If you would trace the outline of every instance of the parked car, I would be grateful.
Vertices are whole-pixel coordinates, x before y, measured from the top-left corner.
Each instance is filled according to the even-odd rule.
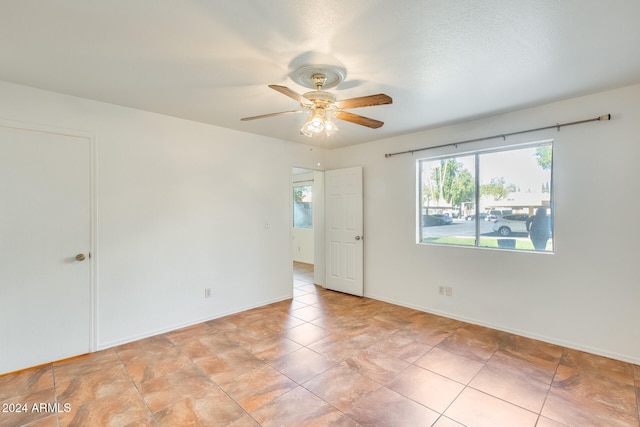
[[[485,219],[487,221],[494,221],[501,217],[502,217],[513,214],[513,213],[512,209],[493,209],[488,212],[488,213]]]
[[[492,228],[494,232],[498,232],[501,236],[508,236],[514,233],[527,233],[526,221],[530,217],[526,214],[514,214],[510,215],[505,215],[494,220],[493,226]]]
[[[424,215],[422,220],[423,222],[423,226],[430,226],[445,225],[450,224],[453,222],[452,218],[446,215],[440,214],[435,214],[431,215]]]
[[[493,209],[488,213],[491,215],[497,216],[495,217],[509,215],[513,214],[513,210],[511,209]]]
[[[465,218],[465,220],[469,221],[473,221],[476,219],[476,215],[474,214],[470,214],[472,215],[467,215]],[[480,220],[485,220],[487,217],[487,213],[483,212],[482,212],[479,214]]]

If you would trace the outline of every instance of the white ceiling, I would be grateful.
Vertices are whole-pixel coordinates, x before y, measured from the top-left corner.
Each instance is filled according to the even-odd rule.
[[[321,1],[285,0],[1,0],[0,5],[0,80],[26,85],[282,139],[327,147],[350,145],[640,82],[640,0],[454,0],[325,0]],[[391,95],[394,104],[350,110],[386,123],[377,130],[339,121],[340,132],[332,136],[309,139],[298,134],[304,115],[286,115],[241,123],[241,117],[298,109],[297,102],[267,87],[268,83],[284,85],[300,93],[308,91],[287,77],[299,66],[318,63],[338,65],[347,69],[345,82],[331,90],[340,99],[383,93]]]

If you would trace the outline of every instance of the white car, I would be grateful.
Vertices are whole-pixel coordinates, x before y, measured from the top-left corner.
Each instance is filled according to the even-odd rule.
[[[528,232],[526,224],[529,217],[527,214],[513,214],[500,217],[493,221],[493,231],[498,233],[503,236],[508,236],[514,233],[526,233]]]

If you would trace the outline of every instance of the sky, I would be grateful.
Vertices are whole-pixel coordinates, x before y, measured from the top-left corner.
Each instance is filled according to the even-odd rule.
[[[535,156],[536,146],[513,150],[485,153],[480,153],[480,184],[486,184],[490,182],[492,178],[504,178],[506,185],[513,184],[523,192],[540,192],[543,184],[551,181],[551,171],[542,169],[538,164]],[[473,175],[475,158],[474,155],[468,155],[455,158]],[[439,159],[429,163],[433,166],[439,166]],[[426,176],[431,176],[431,171],[425,171]]]

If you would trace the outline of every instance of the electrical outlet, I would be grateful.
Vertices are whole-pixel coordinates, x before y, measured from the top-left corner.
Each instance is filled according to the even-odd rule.
[[[445,291],[446,296],[452,296],[453,292],[452,288],[451,287],[447,287],[446,286]]]
[[[204,298],[210,298],[211,296],[211,288],[205,288],[204,291]]]
[[[443,286],[439,286],[438,289],[439,296],[440,295],[445,295],[445,288]]]

